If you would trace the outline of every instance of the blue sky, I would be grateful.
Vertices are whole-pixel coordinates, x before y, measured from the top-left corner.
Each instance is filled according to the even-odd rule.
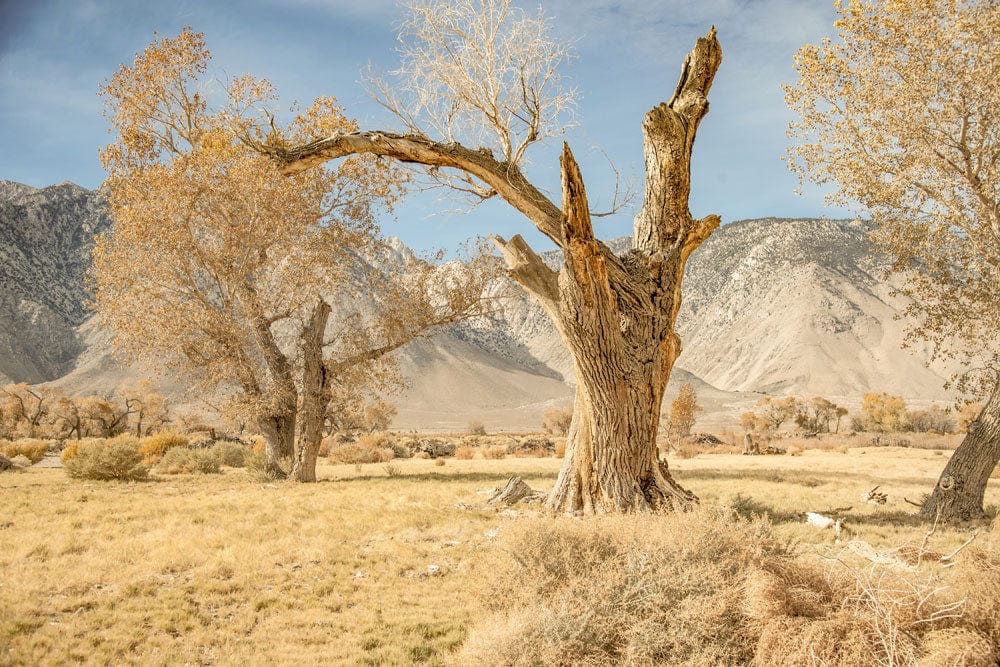
[[[275,83],[283,102],[308,101],[319,95],[334,95],[366,129],[398,129],[357,83],[366,64],[385,71],[396,64],[395,29],[403,15],[393,0],[246,0],[242,2],[135,0],[0,0],[0,177],[40,187],[67,179],[92,189],[104,179],[96,152],[108,139],[96,86],[152,40],[154,31],[172,37],[188,24],[205,34],[217,76],[249,72]],[[846,214],[823,206],[821,192],[811,188],[797,196],[797,181],[781,160],[788,141],[784,133],[789,117],[779,84],[793,80],[792,55],[799,46],[833,33],[834,8],[827,0],[546,0],[542,4],[560,37],[574,41],[575,56],[563,73],[580,94],[576,123],[564,135],[580,162],[595,209],[610,201],[614,180],[605,155],[642,191],[641,120],[644,113],[672,93],[683,56],[714,23],[723,47],[724,61],[710,96],[711,112],[702,124],[696,144],[691,208],[695,217],[718,212],[725,222],[754,217],[808,217]],[[441,191],[414,194],[383,230],[418,248],[454,248],[461,240],[475,235],[523,233],[541,249],[548,247],[521,216],[499,202],[489,202],[466,214],[467,206]],[[527,170],[535,182],[558,199],[558,141],[534,147]],[[597,222],[599,235],[606,238],[629,234],[634,210]]]

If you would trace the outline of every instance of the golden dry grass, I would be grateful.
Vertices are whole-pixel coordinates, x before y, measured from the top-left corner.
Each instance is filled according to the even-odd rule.
[[[520,520],[482,507],[486,492],[516,473],[538,489],[552,484],[560,462],[554,458],[489,460],[476,458],[436,467],[431,459],[396,460],[391,475],[384,464],[320,466],[321,483],[310,485],[256,483],[241,470],[225,470],[223,475],[162,477],[143,483],[69,481],[63,470],[35,469],[0,476],[5,511],[0,525],[0,664],[184,664],[439,664],[451,660],[472,627],[488,613],[475,594],[485,583],[474,567],[496,548],[495,534],[510,530]],[[781,539],[795,538],[805,551],[832,549],[832,534],[805,526],[791,513],[853,504],[844,517],[856,536],[878,546],[919,543],[927,527],[911,519],[902,495],[915,500],[929,489],[948,458],[926,450],[879,448],[840,452],[807,450],[797,457],[708,455],[670,463],[676,475],[708,504],[736,505],[743,513],[770,511]],[[932,545],[942,553],[962,544],[972,527],[939,528]],[[861,505],[859,495],[877,483],[890,495],[885,507]],[[1000,484],[992,482],[987,502],[1000,502]]]

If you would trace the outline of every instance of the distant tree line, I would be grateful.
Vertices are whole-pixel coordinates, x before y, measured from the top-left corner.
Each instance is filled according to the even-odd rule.
[[[924,432],[945,434],[966,431],[969,424],[982,409],[982,403],[966,403],[955,411],[936,405],[924,409],[910,410],[901,396],[872,392],[863,395],[858,411],[849,422],[852,431],[878,432]],[[741,414],[741,427],[745,430],[762,436],[777,433],[782,427],[793,425],[806,433],[839,433],[848,410],[823,397],[808,398],[790,396],[786,397],[764,397],[758,400],[753,410]]]
[[[105,395],[70,396],[54,387],[32,387],[25,383],[9,384],[0,389],[0,439],[38,438],[79,439],[90,437],[108,438],[124,433],[130,433],[140,437],[160,431],[170,424],[171,417],[167,399],[145,381]]]

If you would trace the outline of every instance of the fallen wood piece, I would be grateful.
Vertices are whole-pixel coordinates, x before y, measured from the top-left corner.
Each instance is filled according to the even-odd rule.
[[[832,528],[839,539],[843,529],[843,524],[842,520],[833,518],[816,512],[806,512],[806,523],[822,529]]]
[[[949,564],[950,565],[955,557],[975,540],[979,533],[978,530],[972,534],[973,535],[954,551],[950,554],[943,556],[939,559],[941,563]]]
[[[542,498],[542,494],[534,490],[524,482],[522,478],[516,476],[511,478],[503,488],[498,490],[488,501],[487,504],[494,505],[498,504],[513,505],[522,502],[533,502]]]
[[[921,507],[922,509],[922,504],[910,500],[904,497],[903,500],[907,503],[917,507]]]
[[[877,492],[881,485],[877,485],[862,495],[862,501],[871,504],[883,505],[887,503],[888,494],[881,492]]]

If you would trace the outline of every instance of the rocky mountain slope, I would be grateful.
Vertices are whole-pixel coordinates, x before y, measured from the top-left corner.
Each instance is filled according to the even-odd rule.
[[[846,221],[761,219],[723,225],[692,257],[684,281],[684,300],[678,324],[684,347],[668,392],[668,401],[683,381],[695,384],[711,425],[729,423],[762,393],[824,395],[852,405],[864,391],[889,391],[918,402],[945,399],[942,385],[950,369],[924,366],[925,351],[902,351],[903,323],[894,319],[901,305],[881,276],[884,265],[870,254],[865,224]],[[104,392],[137,378],[137,370],[122,367],[109,353],[107,333],[86,316],[84,280],[94,233],[107,227],[97,196],[68,183],[40,190],[0,181],[0,381],[53,381],[71,392]],[[400,356],[409,391],[393,398],[399,408],[397,428],[460,428],[475,418],[492,428],[536,426],[543,410],[572,401],[572,363],[547,317],[526,295],[507,303],[502,313],[491,320],[471,322],[437,332],[405,348]],[[617,252],[628,250],[627,238],[611,242]],[[557,252],[545,257],[554,267],[562,260]]]
[[[107,228],[109,221],[103,213],[100,198],[95,194],[67,181],[41,190],[9,181],[0,181],[0,381],[39,382],[56,379],[71,370],[78,354],[83,350],[74,330],[88,317],[84,307],[87,295],[84,278],[89,265],[94,235]]]

